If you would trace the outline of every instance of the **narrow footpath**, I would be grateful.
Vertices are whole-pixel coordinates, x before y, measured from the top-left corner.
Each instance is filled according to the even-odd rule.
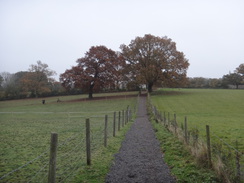
[[[150,122],[148,118],[146,106],[146,97],[141,96],[139,100],[139,105],[138,110],[137,117],[135,121],[132,125],[130,129],[127,133],[125,139],[122,144],[121,148],[118,154],[115,155],[114,163],[111,168],[109,173],[106,178],[106,183],[172,183],[176,182],[174,178],[170,175],[170,171],[167,165],[164,163],[159,141],[156,138],[155,133]]]

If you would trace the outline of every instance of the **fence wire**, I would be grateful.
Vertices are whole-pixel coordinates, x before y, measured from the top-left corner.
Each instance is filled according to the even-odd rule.
[[[239,182],[244,182],[244,151],[238,150],[238,142],[235,147],[228,143],[213,132],[211,132],[211,146],[212,164],[213,168],[217,171],[221,171],[221,174],[224,180],[230,181],[238,183]],[[179,139],[184,141],[186,145],[190,146],[192,150],[191,149],[193,155],[197,156],[200,149],[203,150],[207,148],[206,141],[206,136],[201,135],[206,133],[206,129],[196,126],[190,129],[188,128],[186,134],[185,127],[183,122],[180,123],[178,119],[174,116],[169,113],[165,112],[160,112],[156,107],[151,104],[151,109],[153,114],[156,121],[162,123],[165,127],[179,138]],[[187,134],[187,139],[186,137]]]
[[[40,128],[47,128],[49,124],[54,123],[57,125],[61,125],[60,121],[67,121],[64,123],[66,131],[58,134],[62,134],[58,138],[58,144],[56,164],[57,164],[56,175],[56,182],[70,182],[81,168],[86,165],[85,119],[90,117],[91,125],[91,147],[92,153],[96,154],[104,144],[104,134],[105,114],[109,115],[108,116],[107,137],[110,138],[113,136],[113,124],[115,119],[116,123],[116,131],[118,131],[118,110],[114,120],[114,111],[101,111],[92,113],[76,112],[61,113],[59,112],[35,112],[31,113],[23,112],[13,112],[1,113],[1,115],[10,115],[11,121],[16,122],[12,125],[23,125],[27,121],[33,121],[30,126],[26,126],[26,128],[30,128],[37,126]],[[31,160],[16,168],[11,169],[11,167],[5,169],[4,173],[0,174],[0,183],[15,182],[48,182],[49,162],[49,155],[50,151],[48,142],[50,141],[50,138],[43,134],[43,142],[37,146],[36,144],[29,145],[23,144],[27,148],[34,149],[38,148],[40,149],[44,147],[46,150],[42,153]],[[35,121],[33,115],[41,115],[42,117]],[[15,133],[12,138],[19,138],[18,133]],[[50,121],[50,115],[55,115],[54,119]],[[122,123],[122,114],[121,116],[121,125]]]

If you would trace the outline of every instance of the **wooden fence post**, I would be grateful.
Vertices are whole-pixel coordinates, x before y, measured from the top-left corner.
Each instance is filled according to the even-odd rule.
[[[241,170],[240,157],[241,157],[237,151],[236,154],[236,175],[238,180],[242,179],[241,178]]]
[[[128,112],[128,123],[130,121],[131,117],[131,109],[129,109]]]
[[[126,115],[127,119],[126,120],[128,124],[130,117],[130,106],[128,104],[127,109],[127,117]]]
[[[126,125],[125,124],[124,118],[125,120],[124,115],[124,109],[122,112],[122,126]]]
[[[163,117],[164,122],[164,126],[166,126],[166,112],[164,112],[164,119]]]
[[[130,122],[132,119],[132,110],[130,108]]]
[[[187,127],[188,129],[187,124],[187,117],[185,115],[185,125],[183,126],[185,126],[184,130],[185,134],[185,141],[188,145],[188,138],[187,135],[188,137],[188,133],[187,129],[188,131]]]
[[[51,133],[50,151],[50,157],[49,166],[48,183],[55,183],[56,179],[56,162],[57,148],[58,138],[58,134],[56,133]]]
[[[123,114],[124,113],[120,112],[121,114],[121,122],[122,128],[124,127],[123,116],[122,118]]]
[[[168,125],[170,125],[170,113],[168,111]]]
[[[105,115],[105,122],[104,135],[104,147],[107,147],[107,127],[108,119],[108,115]]]
[[[114,112],[114,116],[113,125],[113,137],[115,137],[116,133],[115,135],[116,131],[116,112]]]
[[[86,119],[86,147],[87,161],[87,165],[91,165],[91,153],[90,144],[91,146],[90,141],[90,123],[89,119]]]
[[[211,166],[211,152],[210,137],[210,132],[209,125],[206,125],[206,133],[207,137],[206,135],[207,139],[207,143],[208,155],[208,164],[210,168]]]
[[[119,110],[118,119],[118,131],[120,131],[120,127],[121,117],[121,112]]]
[[[175,113],[174,116],[174,120],[173,124],[174,122],[173,126],[174,124],[175,133],[176,135],[177,128],[176,115]]]

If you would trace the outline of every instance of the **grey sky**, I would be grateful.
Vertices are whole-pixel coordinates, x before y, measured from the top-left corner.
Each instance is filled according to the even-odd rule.
[[[167,36],[176,42],[178,50],[183,52],[189,60],[190,66],[188,72],[189,77],[200,77],[219,78],[233,70],[244,62],[244,0],[65,0],[0,0],[0,72],[6,71],[12,73],[27,70],[31,64],[35,64],[37,60],[47,63],[51,69],[55,70],[59,75],[72,66],[76,65],[76,60],[84,56],[84,54],[91,46],[104,45],[116,51],[120,51],[119,46],[122,44],[129,44],[131,40],[137,36],[141,37],[149,33],[156,36]]]

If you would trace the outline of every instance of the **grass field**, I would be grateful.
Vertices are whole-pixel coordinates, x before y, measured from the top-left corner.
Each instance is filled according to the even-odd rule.
[[[151,97],[153,103],[160,111],[168,113],[168,111],[171,115],[172,120],[173,118],[173,114],[177,114],[177,121],[183,123],[184,121],[184,117],[187,116],[188,120],[188,126],[191,128],[196,128],[200,130],[200,134],[204,135],[206,130],[205,129],[205,125],[210,125],[210,129],[213,140],[216,136],[227,142],[227,143],[241,151],[244,151],[244,90],[235,90],[213,89],[161,89],[153,93]],[[238,147],[236,147],[236,141],[238,141]]]
[[[172,172],[179,178],[180,182],[188,182],[186,177],[188,177],[196,182],[244,182],[244,106],[244,90],[230,90],[198,89],[162,89],[154,92],[151,96],[151,102],[166,118],[166,123],[160,123],[156,131],[165,126],[167,130],[161,129],[157,135],[164,134],[169,131],[178,138],[182,147],[177,149],[177,143],[173,143],[173,146],[171,145],[173,138],[166,139],[165,137],[159,136],[161,143],[165,141],[168,143],[163,143],[162,149],[167,148],[165,157],[168,156],[167,160],[170,165],[173,166]],[[195,161],[194,166],[198,167],[199,171],[195,171],[194,168],[187,165],[183,169],[179,168],[180,162],[188,157],[181,149],[182,148],[192,155],[192,157]],[[211,162],[208,164],[208,149],[206,145],[206,125],[210,125],[210,140]],[[211,167],[211,170],[214,170],[215,174],[212,178],[206,179],[208,176],[199,169],[207,167]],[[187,144],[185,141],[185,131],[181,131],[184,127],[185,116],[187,116],[187,121],[188,125],[187,132]],[[174,114],[176,114],[176,119],[178,126],[174,121]],[[189,173],[198,176],[187,176]],[[177,151],[170,153],[169,151],[173,150],[174,149]],[[187,161],[186,164],[191,164],[191,161]],[[176,155],[176,158],[170,157]],[[183,157],[181,153],[185,154]]]
[[[17,181],[24,182],[41,182],[40,178],[47,174],[41,172],[40,167],[46,170],[48,166],[48,158],[50,142],[50,133],[54,132],[58,133],[59,143],[59,147],[63,154],[58,161],[65,167],[65,173],[70,172],[85,164],[85,162],[78,164],[73,168],[68,165],[78,161],[78,157],[84,158],[85,155],[84,150],[85,119],[90,118],[91,123],[92,143],[92,152],[99,152],[103,144],[102,138],[103,134],[105,113],[109,118],[109,122],[108,129],[110,138],[112,135],[112,129],[113,113],[119,111],[126,110],[128,106],[134,111],[137,101],[136,97],[126,97],[126,95],[136,94],[134,93],[117,93],[112,95],[121,95],[122,97],[118,99],[110,99],[86,101],[78,101],[79,99],[88,97],[83,95],[58,97],[62,102],[57,103],[57,97],[45,98],[46,104],[42,104],[42,99],[33,99],[6,101],[0,102],[0,140],[1,138],[0,146],[1,150],[0,155],[0,177],[1,177],[23,165],[37,157],[40,162],[34,163],[23,168],[28,174],[23,173],[16,171],[0,182],[13,182]],[[98,97],[107,96],[103,94],[99,94]],[[96,159],[101,155],[92,156]],[[64,170],[59,172],[59,174],[64,174]],[[81,146],[76,147],[80,142]],[[46,155],[40,156],[43,152]],[[66,176],[76,176],[72,174]],[[45,161],[45,165],[41,164]],[[82,152],[84,155],[80,156]],[[45,182],[46,178],[42,181]],[[106,94],[110,96],[111,94]]]

